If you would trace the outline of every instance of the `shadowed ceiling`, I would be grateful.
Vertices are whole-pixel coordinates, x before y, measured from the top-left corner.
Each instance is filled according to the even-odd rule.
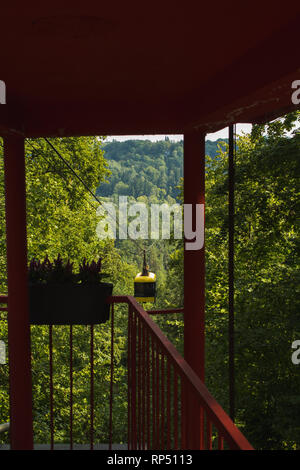
[[[210,133],[234,122],[255,122],[277,116],[293,108],[291,101],[291,81],[300,78],[300,70],[298,41],[300,12],[300,4],[284,9],[283,2],[240,1],[214,2],[175,2],[167,0],[160,2],[144,2],[58,1],[48,2],[11,2],[1,6],[0,53],[0,79],[6,81],[7,105],[0,105],[0,130],[15,129],[24,132],[26,136],[179,133],[195,129]]]

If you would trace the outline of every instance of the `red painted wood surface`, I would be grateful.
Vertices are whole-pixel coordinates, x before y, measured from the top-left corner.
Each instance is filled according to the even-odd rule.
[[[9,375],[10,383],[10,418],[11,426],[10,430],[11,446],[13,450],[32,449],[33,443],[32,410],[32,396],[30,342],[29,307],[27,281],[27,256],[25,174],[24,147],[24,139],[16,135],[5,136],[4,143],[5,192],[6,210],[7,267],[9,297],[8,302],[8,346],[10,371]]]
[[[186,360],[198,375],[203,382],[204,380],[205,340],[205,252],[203,248],[196,250],[184,250],[184,355]],[[184,204],[188,204],[192,205],[194,210],[196,205],[205,204],[205,136],[196,132],[184,135]],[[195,228],[195,210],[193,213],[193,225]]]
[[[159,3],[159,15],[153,2],[142,6],[134,2],[127,4],[121,2],[116,9],[113,3],[94,0],[85,3],[54,0],[50,3],[30,0],[14,9],[8,1],[1,6],[0,43],[6,45],[0,49],[1,73],[7,89],[7,106],[0,106],[0,132],[13,127],[25,131],[26,136],[41,136],[180,133],[196,127],[204,132],[212,132],[236,121],[251,122],[259,117],[265,118],[273,112],[281,113],[283,109],[292,108],[290,86],[293,78],[298,80],[298,37],[300,6],[295,2],[292,7],[284,6],[279,2],[271,2],[230,0],[226,2],[189,2],[188,6],[168,0]],[[214,34],[211,34],[211,23],[202,18],[214,18]],[[90,74],[90,63],[94,68]]]
[[[201,249],[195,250],[186,250],[187,239],[185,240],[184,257],[184,356],[186,361],[196,373],[203,382],[205,375],[205,250],[204,245]],[[205,205],[205,136],[196,132],[184,134],[184,204],[192,205],[193,209],[193,226],[195,231],[196,223],[195,224],[196,205]],[[184,414],[186,418],[184,424],[186,428],[184,433],[193,436],[193,446],[197,447],[202,445],[203,436],[199,434],[204,424],[200,422],[203,418],[199,404],[195,402],[194,396],[190,396],[189,392],[184,385],[183,394],[184,392],[183,406],[186,407]],[[200,223],[204,224],[204,220]]]

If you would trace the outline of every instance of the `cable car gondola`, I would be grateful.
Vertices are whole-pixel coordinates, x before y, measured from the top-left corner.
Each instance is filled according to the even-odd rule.
[[[156,274],[149,271],[149,267],[146,262],[146,255],[144,250],[143,268],[142,272],[138,273],[134,281],[134,296],[138,302],[142,303],[149,302],[154,303],[156,298]]]

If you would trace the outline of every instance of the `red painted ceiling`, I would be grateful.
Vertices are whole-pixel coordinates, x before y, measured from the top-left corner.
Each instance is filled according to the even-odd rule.
[[[0,52],[0,79],[6,81],[7,105],[0,105],[0,129],[3,133],[7,128],[20,130],[28,136],[115,134],[179,133],[196,128],[212,132],[232,122],[250,122],[267,119],[292,108],[291,99],[291,81],[300,79],[299,44],[300,3],[243,0],[200,2],[202,1],[119,2],[51,0],[51,2],[11,1],[1,5]]]

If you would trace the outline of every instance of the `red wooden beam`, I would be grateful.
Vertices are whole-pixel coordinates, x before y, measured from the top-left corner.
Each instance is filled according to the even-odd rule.
[[[205,290],[205,256],[204,246],[198,250],[184,250],[184,343],[184,352],[186,360],[198,375],[203,382],[204,380],[204,346],[205,339],[204,330]],[[194,209],[197,204],[204,204],[205,200],[205,136],[195,132],[184,135],[184,204],[192,204]],[[193,219],[195,214],[194,210]]]
[[[205,255],[204,246],[196,250],[188,250],[185,239],[184,260],[184,357],[187,362],[204,383],[205,341]],[[184,204],[190,204],[193,208],[193,230],[195,226],[196,205],[204,204],[205,200],[205,135],[195,132],[184,134]],[[200,423],[202,416],[200,410],[195,403],[186,396],[184,402],[188,405],[185,410],[187,427],[186,432],[192,438],[192,448],[201,448],[201,443],[202,437],[199,431],[204,428]]]
[[[10,402],[11,448],[15,450],[29,450],[33,448],[32,398],[29,313],[27,279],[27,252],[26,229],[25,173],[24,150],[24,139],[16,135],[10,135],[4,138],[5,191],[6,203],[7,266],[8,282],[8,334],[10,378]]]

